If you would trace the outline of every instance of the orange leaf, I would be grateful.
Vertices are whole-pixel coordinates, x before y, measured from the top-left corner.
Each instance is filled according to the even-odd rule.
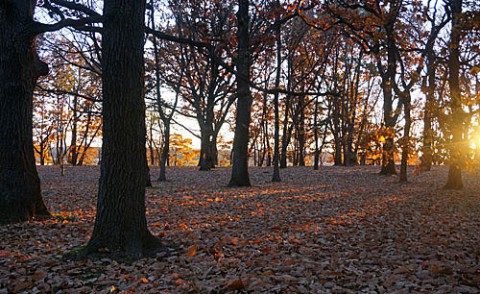
[[[148,279],[143,277],[143,278],[140,279],[140,282],[145,284],[149,283],[149,280]]]
[[[196,254],[197,250],[197,244],[194,244],[187,252],[187,256],[192,257]]]

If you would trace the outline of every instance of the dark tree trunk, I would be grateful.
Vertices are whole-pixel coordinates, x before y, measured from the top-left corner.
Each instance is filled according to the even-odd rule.
[[[153,130],[153,121],[152,121],[149,126],[149,134],[148,145],[149,149],[150,165],[155,166],[156,162],[155,157],[154,147]]]
[[[318,170],[319,168],[319,158],[320,154],[319,145],[318,139],[319,141],[318,130],[318,98],[316,98],[314,108],[314,117],[313,121],[314,129],[313,128],[314,134],[314,141],[315,145],[314,158],[314,162],[313,166],[314,170]]]
[[[78,160],[77,139],[77,135],[78,119],[77,115],[78,96],[74,95],[73,101],[72,128],[71,134],[70,151],[70,162],[73,166],[77,165]],[[78,90],[78,85],[77,87],[77,92]]]
[[[263,98],[262,120],[263,130],[263,149],[262,164],[264,160],[265,162],[266,160],[266,167],[270,167],[272,163],[271,156],[271,150],[269,136],[269,131],[268,127],[269,121],[267,118],[268,96],[266,93]],[[267,81],[266,84],[268,83]]]
[[[334,135],[334,144],[335,148],[334,159],[334,165],[337,166],[341,166],[342,164],[342,151],[341,140],[338,135]]]
[[[281,48],[281,26],[279,23],[276,28],[276,59],[277,64],[275,82],[275,87],[277,90],[274,94],[274,144],[273,165],[273,169],[272,182],[281,182],[279,167],[279,162],[280,148],[279,143],[280,138],[279,129],[279,94],[278,90],[280,85],[281,65],[282,61]],[[277,0],[276,5],[280,7],[279,1]]]
[[[214,166],[214,157],[212,153],[214,151],[212,146],[214,143],[212,139],[213,137],[213,131],[211,123],[210,125],[205,125],[205,128],[201,130],[201,145],[199,165],[201,171],[206,171],[211,170]]]
[[[289,113],[292,103],[292,99],[290,95],[286,95],[285,100],[285,108],[283,122],[282,138],[282,142],[280,158],[280,168],[287,168],[287,157],[288,147],[290,140],[291,128],[289,128]],[[292,76],[293,67],[292,63],[293,63],[291,55],[287,60],[288,66],[287,65],[288,78],[287,85],[287,89],[291,90]]]
[[[383,66],[380,60],[377,60],[377,66],[382,76],[381,84],[384,100],[383,109],[384,121],[388,134],[383,145],[382,164],[380,174],[383,175],[396,175],[395,160],[394,130],[398,116],[393,109],[393,86],[395,82],[396,68],[397,64],[396,59],[396,49],[394,30],[394,21],[389,21],[385,27],[387,38],[387,69],[385,73],[383,70]]]
[[[407,182],[408,178],[407,173],[408,162],[409,152],[410,132],[411,126],[411,101],[410,92],[407,92],[403,98],[405,122],[404,130],[404,134],[402,140],[402,149],[401,162],[399,178],[400,182]]]
[[[35,164],[32,128],[33,106],[33,91],[36,81],[39,76],[48,74],[48,67],[38,59],[35,49],[35,36],[27,30],[32,21],[34,1],[0,1],[0,8],[0,161],[0,223],[10,223],[28,220],[34,217],[46,217],[50,215],[42,199],[40,187],[40,183]]]
[[[161,155],[160,167],[159,169],[160,171],[159,176],[157,180],[160,181],[165,181],[167,180],[166,175],[166,168],[168,161],[169,157],[170,141],[170,124],[169,122],[165,124],[164,129],[165,138],[164,140],[164,144]]]
[[[341,135],[340,118],[339,101],[338,97],[333,97],[334,102],[333,103],[332,107],[333,109],[332,114],[333,116],[331,122],[331,126],[332,134],[334,138],[334,165],[337,166],[341,166],[342,164],[342,152]]]
[[[282,137],[282,144],[280,158],[280,168],[287,168],[288,154],[288,146],[290,143],[291,136],[293,129],[293,127],[289,127],[287,114],[286,114],[284,119],[283,126],[284,127]]]
[[[448,67],[449,75],[448,80],[450,91],[450,101],[452,113],[452,140],[450,150],[450,164],[447,182],[444,188],[447,189],[456,189],[458,190],[463,188],[462,173],[462,168],[464,164],[464,151],[463,132],[464,114],[462,109],[461,92],[459,83],[460,57],[461,24],[459,24],[459,17],[462,11],[462,0],[452,0],[449,5],[452,16],[452,26],[450,38]]]
[[[435,44],[439,34],[444,27],[449,22],[448,18],[444,18],[441,23],[437,23],[437,19],[433,18],[429,20],[431,26],[430,30],[430,34],[426,43],[424,51],[426,56],[426,80],[424,81],[426,90],[425,93],[426,98],[424,112],[424,124],[422,153],[420,168],[423,171],[430,171],[433,164],[433,154],[434,134],[432,124],[432,119],[434,110],[434,106],[436,85],[436,61]],[[441,7],[434,7],[433,15],[437,15],[436,11]]]
[[[386,138],[385,142],[383,146],[383,151],[381,165],[381,169],[380,174],[383,175],[396,175],[396,171],[394,159],[394,139],[392,138]]]
[[[304,155],[305,147],[305,104],[304,106],[305,100],[304,102],[305,97],[299,97],[300,101],[299,100],[300,116],[300,120],[298,123],[298,127],[297,129],[298,133],[297,137],[298,145],[298,165],[304,167],[305,165],[305,153]]]
[[[86,249],[86,254],[109,253],[115,258],[119,257],[138,258],[151,254],[155,249],[160,248],[160,242],[148,230],[145,212],[146,152],[146,138],[144,92],[144,70],[143,49],[145,4],[145,0],[105,0],[104,5],[103,58],[103,115],[104,123],[101,172],[94,230]]]
[[[44,144],[41,144],[40,149],[40,155],[39,153],[40,161],[40,165],[43,166],[45,165],[45,157],[44,152],[45,154],[45,149]]]
[[[233,158],[232,173],[229,186],[251,186],[248,171],[248,154],[249,128],[251,117],[251,113],[252,97],[249,85],[250,79],[250,70],[251,58],[249,48],[249,0],[239,0],[239,8],[237,13],[238,29],[237,33],[238,47],[238,55],[236,63],[238,73],[237,80],[237,101],[236,124],[233,147],[234,151]]]
[[[218,166],[219,162],[218,161],[218,152],[217,141],[217,137],[218,133],[214,133],[212,139],[211,149],[212,149],[211,153],[213,158],[213,167]]]
[[[150,169],[149,167],[147,158],[145,159],[146,167],[146,174],[145,187],[152,187],[152,184],[150,174]]]
[[[433,139],[432,116],[434,99],[435,85],[435,75],[434,54],[433,49],[427,52],[427,64],[428,82],[425,105],[424,114],[424,120],[423,141],[421,161],[420,166],[422,171],[430,171],[432,167],[433,157]]]

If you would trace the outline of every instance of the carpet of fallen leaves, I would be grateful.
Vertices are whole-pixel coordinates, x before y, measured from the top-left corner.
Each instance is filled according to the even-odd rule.
[[[93,226],[99,167],[69,167],[62,178],[58,167],[40,167],[44,199],[54,216],[51,220],[30,222],[0,227],[0,293],[269,293],[480,293],[480,174],[464,174],[465,189],[461,191],[447,191],[442,189],[447,173],[446,167],[435,167],[433,171],[416,175],[412,173],[408,184],[400,184],[397,177],[382,177],[378,175],[378,167],[323,167],[317,171],[307,168],[290,168],[281,170],[283,183],[271,183],[271,168],[252,168],[250,174],[253,188],[226,188],[232,170],[225,168],[202,173],[195,168],[171,168],[167,170],[168,182],[153,182],[153,187],[147,189],[147,215],[151,231],[179,249],[168,256],[158,256],[124,264],[106,258],[96,261],[67,261],[62,258],[65,253],[79,248],[87,242]],[[152,169],[152,179],[156,178],[159,171]]]

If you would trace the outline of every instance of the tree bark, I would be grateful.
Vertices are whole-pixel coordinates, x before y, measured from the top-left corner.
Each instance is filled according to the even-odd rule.
[[[393,93],[393,84],[395,83],[395,79],[397,62],[395,47],[396,49],[394,27],[395,19],[397,14],[392,14],[393,18],[388,20],[387,24],[384,26],[387,38],[387,67],[386,71],[383,71],[383,66],[380,60],[377,60],[377,66],[382,78],[381,84],[384,100],[383,109],[384,123],[388,133],[387,137],[383,146],[382,162],[380,174],[383,175],[396,175],[395,160],[395,152],[394,131],[398,116],[398,112],[396,114],[393,109],[393,102],[394,98]],[[398,111],[398,105],[397,107],[396,111]]]
[[[103,59],[103,115],[104,123],[101,172],[95,224],[92,236],[86,248],[86,254],[107,253],[114,258],[138,258],[149,255],[160,247],[160,242],[148,230],[145,212],[146,152],[146,138],[144,92],[144,70],[143,49],[145,4],[145,0],[106,0],[104,4]]]
[[[402,94],[406,96],[403,97],[405,126],[404,127],[404,134],[402,140],[402,149],[401,162],[399,178],[399,182],[407,182],[408,178],[407,172],[408,164],[409,151],[410,147],[409,145],[410,141],[411,119],[411,98],[409,90],[405,94]]]
[[[319,159],[320,155],[319,148],[319,144],[318,139],[319,141],[318,130],[318,96],[315,101],[314,110],[313,126],[314,136],[315,149],[314,154],[314,160],[313,169],[318,171],[319,167]]]
[[[454,189],[458,190],[463,188],[462,173],[461,171],[463,167],[465,158],[464,151],[463,132],[462,127],[464,120],[464,114],[462,108],[462,102],[461,91],[459,83],[460,57],[460,48],[461,30],[459,22],[459,17],[462,11],[462,0],[452,0],[450,2],[452,18],[452,26],[450,38],[449,49],[450,57],[449,55],[448,65],[449,75],[448,80],[450,91],[450,100],[452,115],[452,140],[450,150],[450,163],[448,177],[446,185],[443,187],[446,189]]]
[[[201,142],[200,159],[199,163],[201,171],[206,171],[211,170],[214,166],[214,158],[213,153],[214,149],[212,145],[216,144],[216,142],[213,142],[213,129],[212,124],[207,122],[204,127],[201,131]]]
[[[274,142],[273,165],[273,169],[272,182],[281,182],[280,172],[279,170],[280,144],[279,139],[280,134],[279,129],[279,94],[278,90],[280,85],[281,65],[282,61],[281,46],[281,26],[279,23],[276,28],[276,66],[275,87],[277,90],[274,94]],[[277,0],[276,4],[278,8],[280,8],[280,4],[278,0]]]
[[[430,171],[432,167],[433,157],[433,138],[432,117],[433,105],[434,101],[435,83],[435,58],[433,49],[427,52],[427,76],[428,82],[425,105],[424,114],[424,119],[423,142],[422,153],[420,166],[422,171]]]
[[[305,133],[305,104],[304,106],[305,100],[304,102],[305,97],[299,97],[299,103],[300,119],[297,125],[297,129],[298,135],[297,133],[298,149],[298,165],[304,167],[305,165]]]
[[[72,128],[71,134],[70,151],[70,156],[69,160],[70,162],[73,166],[77,165],[78,161],[77,139],[78,117],[77,111],[78,111],[77,107],[78,103],[78,96],[74,95],[73,99]],[[77,93],[79,89],[78,90],[79,85],[77,85]]]
[[[229,186],[251,186],[248,171],[248,155],[249,127],[251,119],[251,113],[252,97],[249,84],[250,80],[250,74],[251,56],[249,46],[249,0],[239,0],[239,8],[237,13],[238,29],[237,33],[238,47],[238,55],[236,63],[238,73],[237,80],[237,103],[236,124],[233,147],[234,152],[233,157],[232,173]]]
[[[32,128],[33,108],[33,91],[37,78],[48,73],[48,67],[38,59],[35,49],[35,36],[27,29],[32,21],[35,1],[1,1],[0,6],[0,158],[0,223],[10,223],[28,220],[34,217],[46,217],[50,215],[42,199],[39,179],[35,163]]]

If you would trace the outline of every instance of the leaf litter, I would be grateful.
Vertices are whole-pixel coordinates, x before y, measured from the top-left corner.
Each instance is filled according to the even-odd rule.
[[[228,167],[201,173],[195,168],[167,168],[168,182],[153,182],[154,186],[147,189],[147,216],[150,230],[167,243],[176,244],[182,249],[169,255],[143,259],[126,265],[107,258],[94,261],[67,261],[62,258],[65,253],[77,250],[87,242],[93,229],[99,167],[67,167],[62,178],[58,167],[39,167],[45,201],[54,217],[45,221],[34,221],[0,227],[0,293],[249,293],[480,293],[480,192],[480,174],[464,174],[465,190],[449,191],[441,189],[447,174],[447,167],[435,167],[433,171],[417,175],[412,173],[408,184],[398,184],[398,177],[380,177],[377,167],[323,167],[317,172],[305,166],[281,170],[283,183],[271,183],[271,168],[251,168],[250,172],[253,188],[226,188],[231,171]],[[158,176],[158,170],[152,168],[152,180]]]

